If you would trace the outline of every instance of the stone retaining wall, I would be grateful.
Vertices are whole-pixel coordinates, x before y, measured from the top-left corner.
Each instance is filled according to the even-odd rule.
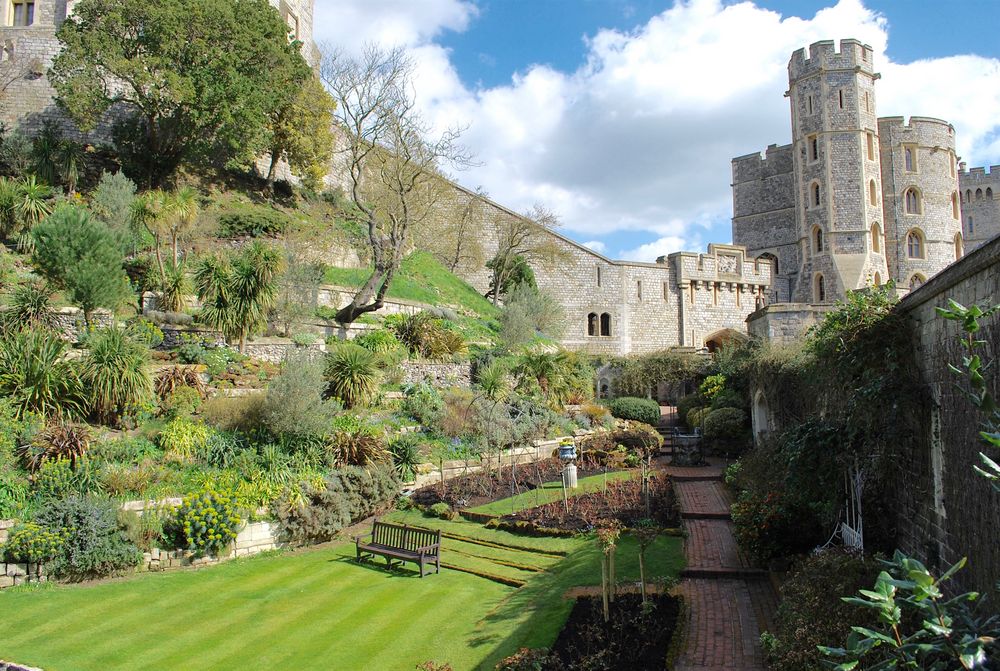
[[[41,671],[43,670],[36,667],[29,667],[2,660],[0,660],[0,671]]]
[[[470,362],[438,362],[404,361],[399,365],[403,371],[402,384],[414,384],[426,382],[436,387],[471,387],[472,370]]]

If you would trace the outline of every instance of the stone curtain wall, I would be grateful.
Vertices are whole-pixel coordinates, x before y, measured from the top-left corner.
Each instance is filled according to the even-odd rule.
[[[959,185],[962,201],[961,207],[963,232],[967,252],[972,250],[1000,234],[1000,165],[990,166],[989,171],[982,167],[959,171]],[[972,226],[970,230],[969,221],[972,216]]]
[[[403,372],[402,384],[418,384],[424,382],[436,387],[471,387],[472,364],[468,362],[445,362],[403,361],[399,364]]]
[[[827,304],[811,304],[784,303],[770,305],[751,314],[746,320],[750,336],[768,340],[774,343],[787,345],[801,340],[808,329],[820,321],[826,313],[833,310],[835,306]]]
[[[964,585],[983,591],[991,590],[1000,572],[1000,546],[997,542],[996,522],[1000,517],[1000,493],[993,491],[987,480],[972,471],[981,451],[996,459],[997,455],[977,437],[982,417],[956,385],[959,378],[948,370],[948,362],[959,363],[963,353],[958,340],[961,333],[957,323],[937,317],[934,307],[946,307],[949,297],[963,304],[991,305],[1000,301],[1000,238],[985,245],[901,300],[900,306],[911,322],[920,373],[935,404],[925,422],[925,436],[919,449],[898,459],[898,528],[900,548],[930,563],[944,567],[968,555],[969,566],[958,575]],[[986,322],[978,337],[986,341],[984,360],[1000,357],[1000,321],[995,316]],[[994,394],[1000,393],[1000,378],[995,367],[991,373]]]

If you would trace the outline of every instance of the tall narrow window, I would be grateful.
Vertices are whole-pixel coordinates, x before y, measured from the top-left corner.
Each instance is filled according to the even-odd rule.
[[[600,317],[600,336],[611,336],[611,315],[608,313],[602,313]]]
[[[956,160],[954,154],[949,154],[949,177],[956,177]]]
[[[825,302],[826,296],[825,280],[822,274],[817,274],[814,283],[814,297],[816,302]]]
[[[921,214],[921,205],[919,195],[915,188],[908,188],[904,194],[905,210],[906,214]]]
[[[637,288],[637,299],[641,301],[642,299],[642,284],[641,280],[638,280],[636,284]]]
[[[599,333],[599,326],[598,315],[595,313],[589,313],[587,319],[587,332],[588,336],[597,336]]]
[[[959,196],[957,192],[952,194],[951,202],[952,200],[952,210],[953,218],[957,220],[960,219]]]
[[[821,203],[821,194],[820,185],[817,183],[813,183],[811,187],[811,202],[813,207],[819,207]]]
[[[912,229],[907,235],[907,254],[910,259],[920,259],[924,258],[924,241],[922,233],[916,229]]]
[[[866,133],[867,155],[867,160],[875,160],[875,137],[873,132]]]
[[[972,194],[971,190],[967,190],[965,196],[965,202],[967,203],[971,203],[972,199]]]
[[[904,149],[904,167],[907,172],[917,172],[916,148],[911,146],[906,146]]]
[[[874,286],[881,286],[882,282],[881,276],[879,272],[876,272],[874,275],[873,282]]]
[[[983,193],[982,189],[977,189],[975,193],[975,200],[977,201],[981,201],[983,197]]]
[[[961,258],[963,254],[964,250],[963,240],[961,233],[957,233],[954,238],[955,258],[957,260]]]
[[[596,279],[597,287],[601,287],[602,285],[602,271],[600,266],[596,266]]]
[[[844,93],[842,89],[838,91],[839,95],[839,105],[840,109],[844,109]]]
[[[34,0],[13,0],[12,5],[12,25],[15,27],[24,27],[33,25],[34,21],[34,14],[35,4]]]
[[[971,215],[967,219],[967,234],[971,237],[974,233],[974,221]]]
[[[668,301],[669,297],[669,287],[667,282],[663,282],[662,284],[663,298],[664,301]]]
[[[719,297],[719,283],[713,283],[713,306],[717,306]]]
[[[809,137],[808,143],[809,161],[813,162],[818,160],[819,157],[818,152],[818,136],[814,135]]]
[[[872,179],[869,183],[869,201],[871,206],[876,206],[878,201],[877,198],[877,191],[876,182]]]
[[[988,187],[985,192],[985,196],[987,200],[992,200],[993,198],[993,194],[992,189]]]
[[[819,253],[824,251],[824,237],[822,229],[820,227],[816,226],[813,231],[813,245],[815,253]]]
[[[813,115],[813,98],[811,94],[806,96],[807,110],[807,115]]]
[[[873,253],[880,253],[881,237],[881,230],[879,225],[877,222],[872,224],[870,231],[871,239],[871,248]]]

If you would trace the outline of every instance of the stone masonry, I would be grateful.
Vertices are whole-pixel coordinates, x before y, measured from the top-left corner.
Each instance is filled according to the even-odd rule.
[[[971,251],[1000,234],[1000,165],[990,167],[989,171],[981,167],[966,170],[964,164],[960,164],[959,183],[961,202],[963,232],[967,252]]]

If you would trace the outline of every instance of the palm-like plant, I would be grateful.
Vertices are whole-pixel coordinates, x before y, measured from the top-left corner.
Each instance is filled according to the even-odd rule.
[[[43,282],[29,282],[20,285],[15,289],[7,310],[3,313],[0,325],[5,330],[19,330],[23,328],[36,328],[42,326],[54,326],[54,322],[51,302],[52,290]]]
[[[197,220],[200,212],[197,191],[190,187],[183,187],[168,197],[168,218],[174,266],[178,265],[178,241],[181,236],[192,227]]]
[[[59,423],[51,425],[37,434],[31,444],[22,448],[19,453],[27,469],[34,474],[46,460],[68,459],[72,470],[76,470],[78,460],[83,457],[89,447],[91,436],[89,429],[85,426]]]
[[[56,154],[59,176],[66,185],[68,195],[72,196],[76,192],[76,187],[87,158],[86,147],[81,143],[68,139],[63,139],[58,144]]]
[[[0,339],[0,396],[6,396],[10,398],[18,418],[22,418],[28,413],[32,412],[47,416],[63,417],[83,415],[85,405],[81,381],[75,365],[64,357],[68,344],[52,331],[42,328],[29,328],[5,334]]]
[[[191,387],[203,398],[208,395],[204,384],[196,371],[192,368],[180,366],[172,366],[172,367],[161,370],[155,381],[155,391],[158,397],[164,399],[168,397],[177,389],[181,387]]]
[[[51,188],[37,181],[33,175],[20,180],[11,180],[0,177],[0,232],[5,237],[16,236],[19,250],[26,253],[31,251],[32,243],[30,232],[33,227],[51,213],[51,205],[49,201],[52,196]]]
[[[238,340],[240,352],[244,350],[247,337],[266,326],[268,312],[274,305],[277,295],[277,276],[282,266],[282,255],[275,250],[257,241],[245,247],[238,255],[226,258],[214,256],[202,260],[194,274],[196,288],[203,305],[201,314],[203,321],[222,332],[228,340]]]
[[[177,312],[183,309],[184,298],[190,290],[190,283],[185,268],[185,264],[181,262],[170,265],[165,269],[165,279],[161,287],[161,292],[158,302],[162,310]]]
[[[61,134],[54,124],[46,122],[41,130],[32,141],[32,153],[34,173],[47,184],[54,185],[58,183],[61,170],[60,161],[60,145],[62,141]]]
[[[161,238],[168,216],[168,210],[165,193],[159,190],[153,190],[139,195],[132,202],[130,206],[129,223],[134,234],[140,233],[144,230],[152,236],[154,243],[154,250],[157,262],[161,285],[166,283],[165,270],[161,250]]]
[[[88,341],[88,351],[83,361],[81,378],[92,398],[93,408],[101,422],[113,422],[152,396],[153,386],[148,366],[149,354],[146,347],[130,338],[125,328],[111,327],[96,332]]]
[[[328,356],[324,375],[329,382],[328,393],[338,399],[348,408],[366,404],[373,398],[378,387],[379,376],[378,361],[376,355],[357,345],[346,343],[336,347]]]

